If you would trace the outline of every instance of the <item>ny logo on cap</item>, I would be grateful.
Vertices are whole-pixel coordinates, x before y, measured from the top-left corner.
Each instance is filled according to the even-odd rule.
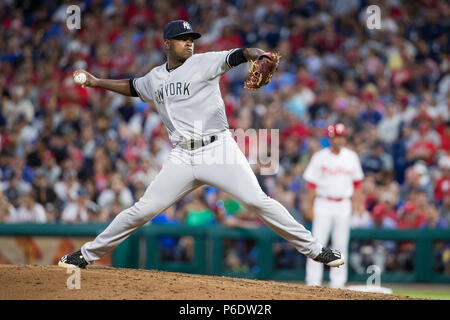
[[[189,23],[185,21],[183,23],[183,27],[186,29],[191,29],[191,27]]]

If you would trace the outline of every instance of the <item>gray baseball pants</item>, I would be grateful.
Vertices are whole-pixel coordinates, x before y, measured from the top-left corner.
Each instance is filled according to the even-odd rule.
[[[303,225],[297,222],[287,210],[280,203],[266,195],[261,188],[250,165],[229,131],[219,134],[219,140],[200,148],[193,150],[187,150],[177,146],[173,148],[166,162],[159,173],[147,188],[143,196],[131,207],[120,212],[102,233],[97,236],[93,241],[85,243],[81,249],[82,255],[90,264],[113,250],[123,241],[141,226],[154,218],[190,192],[200,186],[206,184],[214,186],[228,193],[240,202],[244,206],[252,208],[259,218],[275,232],[285,239],[301,253],[310,258],[314,258],[320,253],[322,246]]]

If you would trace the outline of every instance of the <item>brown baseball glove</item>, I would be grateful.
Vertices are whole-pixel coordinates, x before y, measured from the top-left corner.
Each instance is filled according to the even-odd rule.
[[[260,55],[255,61],[251,61],[251,65],[249,69],[249,77],[245,80],[244,84],[244,88],[248,90],[256,90],[265,85],[269,83],[273,74],[277,69],[279,62],[281,56],[275,53],[270,52],[266,52]]]

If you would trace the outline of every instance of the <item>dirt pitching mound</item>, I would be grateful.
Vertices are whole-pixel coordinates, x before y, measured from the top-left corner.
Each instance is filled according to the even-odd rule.
[[[76,286],[75,273],[68,273],[66,269],[50,265],[0,265],[0,300],[61,300],[79,300],[83,299],[96,300],[120,300],[124,299],[143,300],[324,300],[336,299],[343,300],[403,300],[411,298],[385,294],[359,292],[318,287],[308,287],[303,285],[271,281],[267,281],[166,272],[153,270],[122,269],[92,266],[87,269],[80,269],[79,289],[69,289],[70,286]]]

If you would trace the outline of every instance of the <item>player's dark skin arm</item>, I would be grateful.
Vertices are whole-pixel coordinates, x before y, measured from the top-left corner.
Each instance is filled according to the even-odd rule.
[[[84,70],[78,70],[74,72],[74,76],[80,73],[84,73],[86,76],[86,82],[83,86],[95,88],[101,88],[112,91],[127,96],[132,96],[130,89],[129,79],[101,79],[97,78],[88,72]]]
[[[175,68],[183,64],[186,59],[192,56],[194,48],[194,38],[188,34],[186,35],[182,35],[174,39],[166,40],[164,41],[164,45],[167,55],[169,68]],[[83,86],[86,86],[96,88],[102,88],[108,90],[127,96],[133,96],[131,91],[129,79],[121,79],[117,80],[109,79],[99,79],[84,70],[78,70],[74,72],[74,78],[78,73],[82,72],[86,74],[87,80]]]
[[[101,88],[119,93],[126,96],[132,96],[130,89],[129,79],[121,79],[117,80],[109,79],[99,79],[96,83],[95,87]]]
[[[193,54],[193,41],[192,37],[188,35],[184,35],[172,40],[165,40],[165,46],[168,54],[169,68],[173,68],[180,65],[189,57]],[[97,78],[85,70],[78,70],[73,73],[74,77],[80,73],[84,73],[87,79],[85,84],[82,85],[85,86],[95,88],[102,88],[108,90],[127,96],[132,96],[130,88],[129,79],[121,79],[117,80],[113,79],[101,79]],[[243,55],[247,61],[256,60],[260,55],[264,53],[263,49],[253,48],[243,48]]]

